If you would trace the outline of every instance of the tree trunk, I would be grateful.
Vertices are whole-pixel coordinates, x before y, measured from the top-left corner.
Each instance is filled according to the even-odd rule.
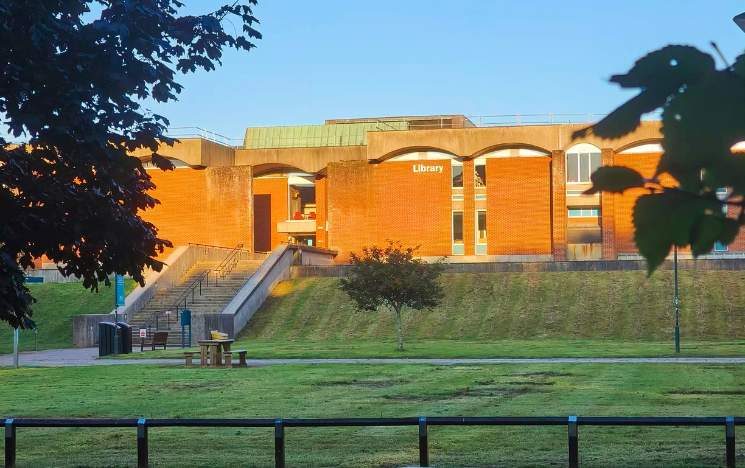
[[[403,341],[402,324],[401,307],[396,310],[396,323],[397,335],[398,351],[404,351],[403,345]]]

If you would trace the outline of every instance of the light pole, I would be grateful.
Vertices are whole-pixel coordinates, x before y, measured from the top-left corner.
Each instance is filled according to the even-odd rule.
[[[679,313],[678,290],[678,285],[677,250],[677,245],[674,248],[674,297],[675,319],[674,335],[675,345],[675,354],[680,354],[679,331]]]
[[[733,18],[733,20],[737,25],[739,28],[745,32],[745,13],[741,13]]]

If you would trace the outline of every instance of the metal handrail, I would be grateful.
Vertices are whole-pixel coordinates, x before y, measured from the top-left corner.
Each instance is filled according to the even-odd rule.
[[[428,426],[567,426],[568,444],[568,468],[579,468],[579,457],[578,430],[580,426],[664,426],[706,427],[717,426],[725,428],[725,459],[727,468],[736,468],[735,427],[745,425],[745,417],[580,417],[576,416],[550,417],[533,416],[519,417],[422,417],[309,419],[133,419],[41,419],[19,418],[5,420],[5,467],[16,467],[17,428],[68,428],[72,427],[99,428],[103,427],[120,428],[137,428],[137,468],[149,467],[148,429],[165,427],[256,428],[274,428],[275,468],[285,468],[285,429],[292,427],[387,427],[413,426],[418,429],[419,466],[429,467]]]
[[[205,282],[205,288],[209,286],[209,277],[213,270],[211,269],[206,269],[193,281],[189,285],[184,291],[169,307],[164,310],[154,311],[148,319],[143,323],[142,328],[147,328],[149,334],[154,321],[156,332],[159,328],[159,317],[164,314],[167,316],[167,329],[170,329],[170,316],[175,312],[177,318],[181,311],[187,309],[189,294],[192,299],[192,304],[196,301],[197,288],[201,297],[202,293],[202,283]],[[243,249],[243,243],[236,245],[228,254],[224,260],[214,269],[215,275],[215,280],[214,285],[217,286],[218,278],[224,279],[236,265],[238,261],[238,255]],[[198,244],[189,244],[192,245],[200,245]]]

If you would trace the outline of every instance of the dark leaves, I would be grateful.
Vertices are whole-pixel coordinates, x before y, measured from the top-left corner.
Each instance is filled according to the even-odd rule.
[[[95,289],[113,273],[127,274],[142,283],[144,268],[161,269],[162,263],[152,258],[171,243],[158,237],[157,228],[140,217],[141,211],[155,206],[158,202],[146,193],[154,187],[140,161],[127,153],[140,148],[150,148],[154,165],[168,170],[173,164],[156,153],[160,144],[173,144],[173,140],[162,136],[168,121],[160,115],[151,115],[140,107],[139,99],[174,100],[182,88],[174,79],[177,70],[215,69],[225,48],[248,49],[255,34],[238,29],[233,37],[222,28],[221,21],[229,14],[249,28],[256,22],[248,5],[233,5],[204,16],[177,16],[180,3],[174,0],[148,0],[104,2],[100,19],[85,23],[81,17],[89,9],[86,1],[0,0],[0,56],[3,62],[0,83],[0,110],[11,133],[28,139],[28,147],[12,148],[0,138],[0,318],[20,327],[31,302],[19,263],[28,268],[33,259],[46,255],[51,261],[62,264],[63,274],[80,276],[85,287]]]
[[[643,187],[646,182],[654,193],[640,197],[634,208],[635,240],[640,253],[648,260],[650,272],[659,266],[674,245],[681,247],[690,246],[693,254],[698,256],[710,252],[717,241],[727,245],[732,241],[745,221],[743,215],[731,220],[721,213],[722,204],[715,195],[719,189],[728,189],[728,203],[742,211],[745,207],[745,154],[732,152],[733,145],[745,140],[745,56],[739,56],[732,67],[718,71],[711,56],[688,46],[669,46],[641,58],[627,75],[616,75],[610,80],[626,88],[640,88],[640,94],[610,114],[597,124],[574,134],[575,138],[591,133],[606,138],[618,138],[634,130],[644,114],[662,107],[663,152],[653,179],[647,182],[633,169],[620,167],[601,168],[592,176],[593,186],[588,192],[620,192],[633,187]],[[659,182],[665,173],[671,176],[678,185],[672,187],[664,186]]]
[[[615,193],[621,193],[628,189],[638,187],[643,187],[645,182],[644,178],[635,170],[625,167],[599,167],[591,176],[591,180],[594,186],[585,192],[587,194],[594,194],[600,191]]]

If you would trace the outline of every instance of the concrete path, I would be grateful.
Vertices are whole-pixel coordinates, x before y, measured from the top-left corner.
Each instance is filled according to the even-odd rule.
[[[377,364],[381,363],[406,364],[458,365],[469,364],[528,364],[551,363],[598,363],[613,364],[636,363],[719,364],[745,364],[745,356],[735,358],[541,358],[529,359],[525,358],[509,359],[411,359],[385,358],[353,359],[251,359],[247,361],[249,366],[257,366],[287,364]],[[73,367],[103,365],[141,364],[184,364],[184,359],[97,359],[98,348],[86,348],[84,349],[62,349],[20,353],[20,365],[26,367],[42,366],[47,367]],[[13,355],[0,355],[0,367],[10,367],[13,363]]]

